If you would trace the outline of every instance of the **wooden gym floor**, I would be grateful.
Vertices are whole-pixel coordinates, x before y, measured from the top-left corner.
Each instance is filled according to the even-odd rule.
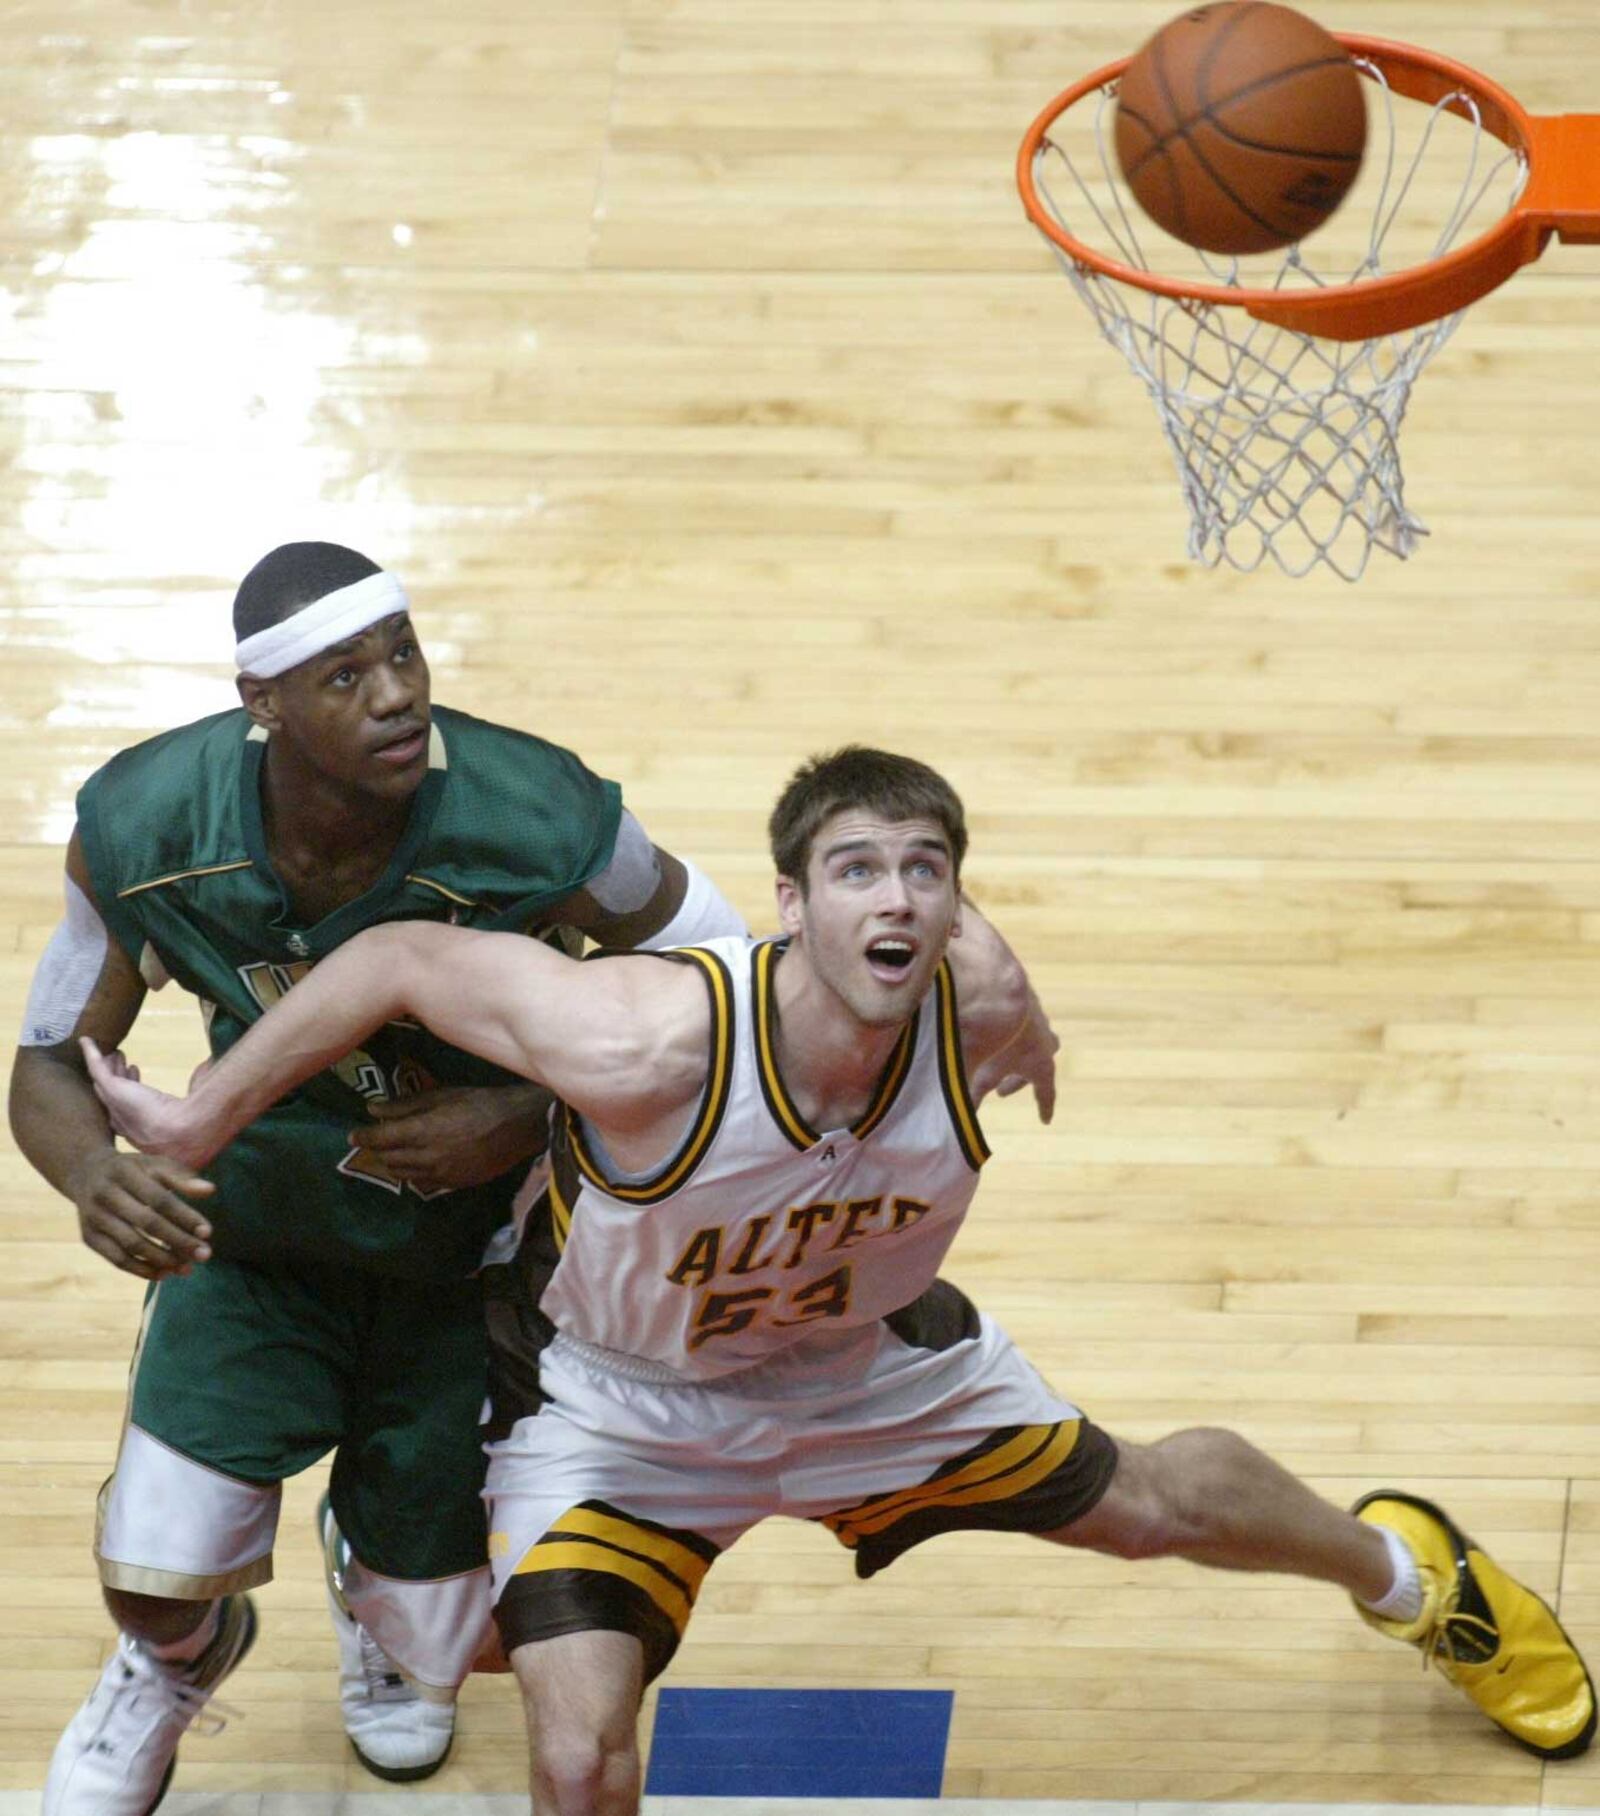
[[[1403,437],[1410,499],[1434,534],[1407,566],[1379,556],[1362,584],[1206,573],[1186,564],[1178,490],[1150,408],[1020,217],[1008,167],[1023,126],[1057,87],[1145,37],[1172,5],[1051,0],[329,0],[25,0],[0,19],[4,287],[0,976],[9,1027],[56,915],[75,785],[118,746],[229,702],[231,586],[275,542],[321,536],[357,545],[408,579],[442,699],[567,741],[613,776],[659,841],[695,856],[764,925],[763,810],[799,756],[850,738],[911,750],[950,771],[974,817],[971,885],[1027,959],[1064,1035],[1062,1112],[1048,1131],[1011,1103],[987,1118],[997,1155],[951,1270],[1102,1423],[1139,1440],[1194,1421],[1234,1424],[1340,1500],[1389,1480],[1435,1495],[1600,1650],[1600,478],[1600,253],[1562,250],[1473,312],[1419,389]],[[1083,1558],[983,1537],[931,1547],[867,1588],[825,1534],[777,1524],[718,1565],[672,1682],[953,1687],[949,1797],[1600,1805],[1600,1763],[1541,1767],[1320,1588]],[[112,1455],[138,1288],[79,1247],[71,1214],[8,1147],[0,1158],[0,1786],[27,1793],[109,1646],[88,1557],[92,1497]],[[226,1694],[241,1716],[184,1751],[180,1789],[327,1792],[370,1787],[343,1748],[310,1526],[315,1480],[292,1487],[261,1646]],[[1538,111],[1600,108],[1600,28],[1589,0],[1465,7],[1424,0],[1324,0],[1323,23],[1427,43],[1489,70]],[[519,1719],[505,1682],[474,1683],[442,1791],[514,1793],[524,1781]],[[173,1080],[200,1051],[192,1004],[154,999],[131,1050]]]

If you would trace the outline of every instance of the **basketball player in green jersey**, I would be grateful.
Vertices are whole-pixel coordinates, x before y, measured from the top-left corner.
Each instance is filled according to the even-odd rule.
[[[253,1640],[254,1612],[244,1591],[270,1578],[281,1479],[335,1451],[325,1538],[334,1553],[344,1721],[362,1761],[385,1778],[423,1778],[442,1764],[453,1730],[453,1699],[485,1629],[488,1607],[477,1419],[485,1387],[485,1329],[475,1268],[544,1145],[548,1100],[539,1089],[408,1024],[392,1025],[256,1123],[203,1173],[118,1151],[77,1056],[77,1034],[117,1047],[151,989],[173,980],[199,997],[215,1056],[315,963],[360,928],[410,918],[529,933],[576,926],[604,945],[676,944],[743,928],[701,873],[653,847],[610,784],[544,740],[430,705],[429,678],[400,583],[353,550],[311,542],[275,549],[246,576],[233,605],[242,705],[123,751],[84,785],[67,860],[67,913],[36,975],[11,1091],[12,1128],[29,1161],[76,1206],[87,1246],[151,1284],[116,1471],[102,1495],[95,1551],[121,1644],[57,1747],[44,1796],[46,1816],[147,1816],[166,1791],[182,1731]]]

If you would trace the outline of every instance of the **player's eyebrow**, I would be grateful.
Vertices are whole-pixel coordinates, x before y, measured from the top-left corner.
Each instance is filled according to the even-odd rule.
[[[852,852],[876,849],[879,842],[867,835],[832,842],[822,853],[823,861],[827,862],[840,855]],[[910,849],[934,851],[948,859],[950,853],[947,841],[939,835],[926,835],[913,841]]]

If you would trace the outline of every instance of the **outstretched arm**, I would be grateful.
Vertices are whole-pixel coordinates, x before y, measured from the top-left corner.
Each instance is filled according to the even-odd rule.
[[[968,1081],[977,1099],[993,1090],[1004,1096],[1031,1086],[1042,1122],[1051,1122],[1055,1104],[1055,1057],[1061,1045],[1023,967],[1004,939],[967,898],[963,898],[960,934],[949,946],[949,959],[955,981]]]
[[[704,1079],[707,1010],[702,983],[687,967],[648,958],[581,964],[521,935],[480,932],[420,922],[400,922],[362,932],[319,963],[197,1082],[187,1100],[169,1099],[119,1074],[88,1042],[86,1052],[97,1087],[120,1130],[138,1145],[199,1165],[288,1090],[347,1054],[382,1023],[404,1018],[420,1021],[443,1040],[550,1087],[604,1129],[635,1132],[692,1097]]]

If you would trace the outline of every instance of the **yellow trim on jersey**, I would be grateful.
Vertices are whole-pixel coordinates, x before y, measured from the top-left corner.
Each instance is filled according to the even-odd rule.
[[[961,1049],[954,982],[947,959],[940,964],[936,980],[939,1014],[940,1075],[946,1101],[964,1157],[975,1172],[979,1170],[991,1155],[984,1139],[967,1083]]]
[[[915,1018],[903,1031],[886,1067],[878,1094],[862,1119],[852,1126],[851,1132],[859,1141],[869,1135],[883,1119],[896,1098],[911,1064],[917,1022]]]
[[[796,1147],[803,1150],[813,1146],[818,1136],[800,1116],[789,1098],[776,1063],[771,1006],[772,974],[778,951],[776,942],[768,942],[757,949],[754,962],[756,1045],[758,1067],[768,1105],[783,1132]]]
[[[622,1183],[612,1182],[588,1152],[579,1118],[568,1106],[566,1115],[571,1151],[580,1171],[591,1184],[612,1198],[627,1203],[652,1203],[671,1194],[685,1182],[703,1157],[721,1121],[731,1087],[733,1046],[733,1006],[729,977],[722,961],[703,948],[688,947],[672,951],[670,958],[700,965],[711,993],[712,1019],[708,1075],[700,1111],[685,1141],[663,1170],[644,1182]]]
[[[476,908],[481,905],[475,899],[466,897],[429,878],[416,873],[407,873],[405,880],[410,883],[429,888],[456,904],[471,908]]]
[[[142,892],[189,878],[219,874],[253,867],[253,860],[248,859],[195,868],[165,875],[118,891],[117,899],[125,899]]]
[[[570,1234],[572,1218],[572,1211],[561,1191],[553,1165],[549,1177],[548,1188],[552,1212],[552,1228],[557,1254],[563,1252]]]
[[[910,1514],[936,1506],[958,1506],[1005,1499],[1024,1492],[1062,1466],[1077,1444],[1082,1421],[1072,1419],[1053,1426],[1028,1426],[1014,1438],[949,1475],[863,1503],[860,1507],[827,1517],[822,1522],[851,1548],[862,1538],[887,1529]]]
[[[754,989],[757,1063],[766,1102],[784,1134],[798,1149],[807,1150],[822,1138],[800,1114],[787,1091],[776,1061],[772,983],[773,972],[784,943],[770,940],[757,948],[754,957]],[[887,1062],[871,1104],[849,1131],[857,1140],[863,1139],[882,1122],[902,1086],[913,1057],[918,1019],[915,1015],[900,1037]]]

